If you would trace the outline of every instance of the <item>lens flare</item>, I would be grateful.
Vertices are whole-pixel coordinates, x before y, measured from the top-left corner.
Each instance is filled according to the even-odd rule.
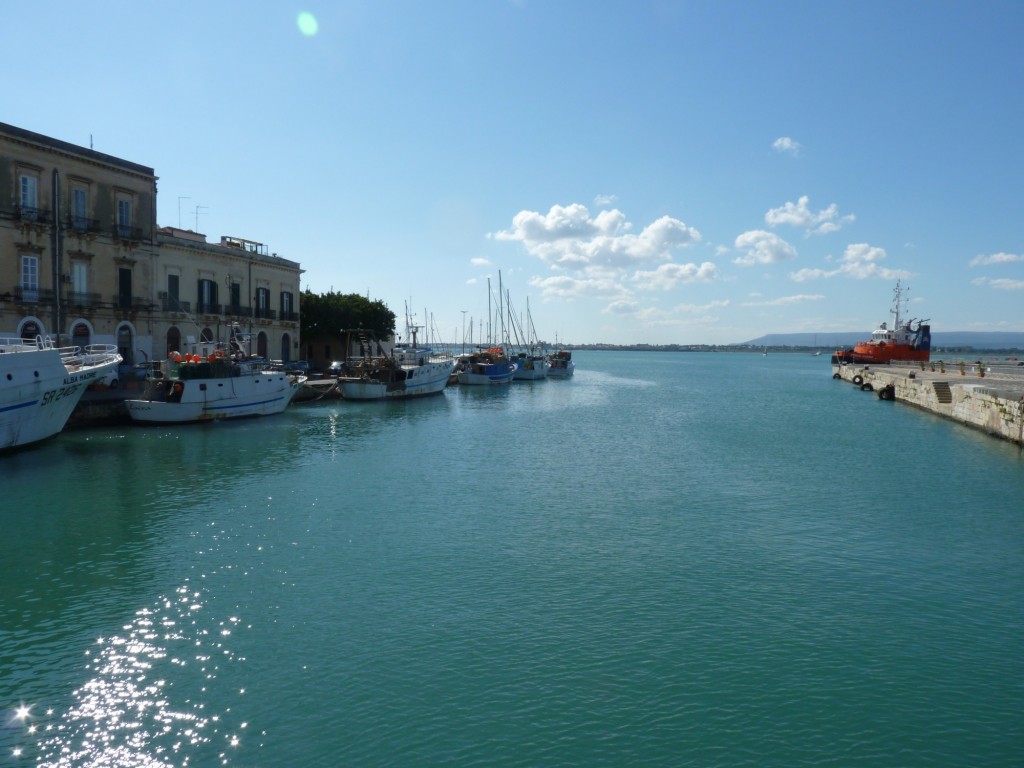
[[[297,18],[297,25],[301,33],[306,36],[311,37],[316,35],[318,30],[318,23],[315,17],[310,12],[301,12]]]

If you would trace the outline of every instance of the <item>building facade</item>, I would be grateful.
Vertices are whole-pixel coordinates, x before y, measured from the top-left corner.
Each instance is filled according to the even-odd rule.
[[[0,122],[0,336],[28,339],[50,335],[62,345],[117,344],[126,366],[136,366],[181,349],[190,340],[225,340],[232,325],[254,334],[254,351],[270,359],[293,360],[299,351],[299,263],[269,254],[264,244],[228,236],[211,245],[202,234],[156,225],[157,177],[153,169]]]

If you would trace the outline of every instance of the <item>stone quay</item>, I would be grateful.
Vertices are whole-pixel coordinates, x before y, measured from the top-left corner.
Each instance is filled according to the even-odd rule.
[[[1010,441],[1024,447],[1024,362],[1011,358],[1000,360],[986,359],[897,363],[884,365],[838,364],[833,360],[833,377],[877,394],[879,398],[908,404]]]

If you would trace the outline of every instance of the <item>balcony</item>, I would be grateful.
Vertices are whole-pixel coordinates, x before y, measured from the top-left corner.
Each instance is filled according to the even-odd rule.
[[[101,232],[102,228],[99,220],[80,216],[71,215],[67,217],[66,226],[68,231],[76,233],[87,234],[97,234]]]
[[[235,316],[246,317],[251,316],[251,308],[248,306],[232,303],[226,307],[227,314]]]
[[[223,309],[222,305],[215,303],[209,303],[199,301],[201,302],[197,302],[197,313],[201,315],[221,315]]]
[[[138,242],[143,240],[142,228],[119,224],[114,224],[112,228],[112,234],[114,238],[123,241]]]
[[[280,320],[288,322],[299,322],[299,314],[295,312],[288,311],[288,312],[282,310],[280,314]]]
[[[277,315],[276,311],[271,309],[256,307],[252,316],[259,319],[267,319],[272,320],[276,319]]]
[[[119,294],[114,296],[112,305],[114,309],[118,309],[124,311],[129,311],[146,310],[152,306],[152,302],[147,297],[133,296]]]
[[[188,313],[191,311],[190,306],[190,302],[181,300],[173,296],[161,296],[161,309],[165,312],[179,312]]]
[[[28,287],[17,285],[11,289],[10,294],[15,301],[28,304],[47,303],[52,303],[55,295],[53,289],[44,289]]]
[[[14,209],[14,215],[16,220],[27,223],[49,224],[51,220],[50,211],[33,206],[16,206]]]
[[[101,298],[100,294],[96,293],[82,292],[72,292],[67,295],[67,303],[73,307],[88,308],[96,307],[100,304]]]

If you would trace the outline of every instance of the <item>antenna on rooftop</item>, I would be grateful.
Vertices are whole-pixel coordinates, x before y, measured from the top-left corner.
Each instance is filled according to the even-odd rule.
[[[208,209],[208,207],[206,206],[197,205],[195,208],[195,232],[199,234],[199,229],[198,222],[200,213],[200,209]]]
[[[182,228],[181,213],[181,201],[185,199],[192,199],[188,196],[178,196],[178,215],[179,213],[178,228],[180,229]]]

